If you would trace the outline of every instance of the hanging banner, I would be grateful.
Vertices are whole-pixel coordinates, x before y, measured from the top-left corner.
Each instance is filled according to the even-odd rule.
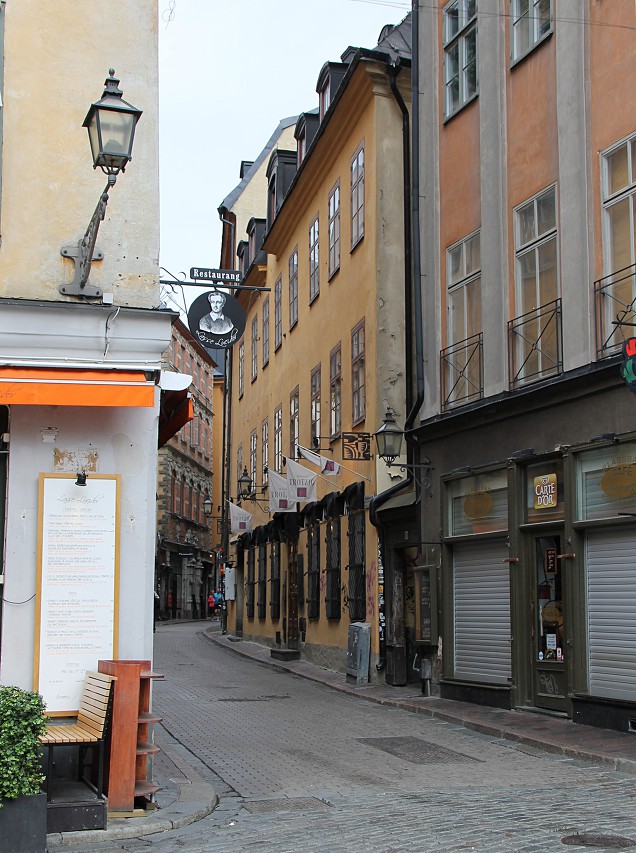
[[[248,532],[253,529],[253,516],[248,512],[235,504],[228,502],[230,511],[230,529],[232,533],[239,533]]]
[[[316,487],[317,475],[286,456],[287,480],[289,491],[289,495],[292,500],[296,500],[302,503],[312,502],[317,500]]]
[[[290,499],[289,489],[287,479],[269,468],[268,473],[268,496],[270,512],[295,512],[297,508],[297,502]]]
[[[188,312],[188,327],[193,336],[207,349],[229,348],[241,338],[245,327],[246,317],[244,310],[236,298],[232,295],[219,290],[213,290],[202,294],[194,300]]]
[[[302,457],[320,467],[321,472],[329,476],[335,476],[339,474],[340,468],[340,464],[332,460],[298,445],[298,451]]]

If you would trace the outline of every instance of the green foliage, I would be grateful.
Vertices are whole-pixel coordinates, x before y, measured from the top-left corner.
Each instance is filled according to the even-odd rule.
[[[45,732],[47,724],[46,719],[43,715],[44,707],[43,699],[38,693],[26,691],[14,686],[0,686],[0,807],[2,798],[11,799],[39,793],[44,777],[41,771],[39,760],[40,748],[39,735]]]

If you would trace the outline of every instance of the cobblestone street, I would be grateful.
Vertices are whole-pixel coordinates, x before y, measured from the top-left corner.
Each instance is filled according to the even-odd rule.
[[[176,831],[125,842],[92,845],[92,850],[140,850],[239,853],[250,850],[266,853],[362,851],[483,851],[489,853],[636,849],[636,777],[477,733],[458,726],[344,695],[276,668],[246,660],[209,642],[202,634],[203,624],[160,625],[155,636],[157,670],[165,673],[165,681],[156,683],[154,704],[163,721],[156,738],[164,750],[156,765],[156,775],[178,782],[184,763],[215,787],[220,805],[206,818]],[[635,844],[618,848],[618,836]]]

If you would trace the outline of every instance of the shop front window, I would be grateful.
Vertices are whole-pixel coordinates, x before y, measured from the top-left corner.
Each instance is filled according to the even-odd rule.
[[[577,495],[577,520],[582,521],[636,514],[636,444],[615,445],[581,454],[578,460]]]
[[[454,536],[507,530],[508,522],[508,490],[506,469],[472,476],[453,481],[448,484],[449,500],[449,517],[448,521],[449,535]]]

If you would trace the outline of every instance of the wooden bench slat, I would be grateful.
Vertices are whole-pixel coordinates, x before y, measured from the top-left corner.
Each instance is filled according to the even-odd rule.
[[[102,740],[112,683],[117,680],[115,676],[97,672],[86,672],[83,689],[76,723],[57,725],[49,723],[46,732],[39,738],[42,744],[55,744],[90,743]]]

